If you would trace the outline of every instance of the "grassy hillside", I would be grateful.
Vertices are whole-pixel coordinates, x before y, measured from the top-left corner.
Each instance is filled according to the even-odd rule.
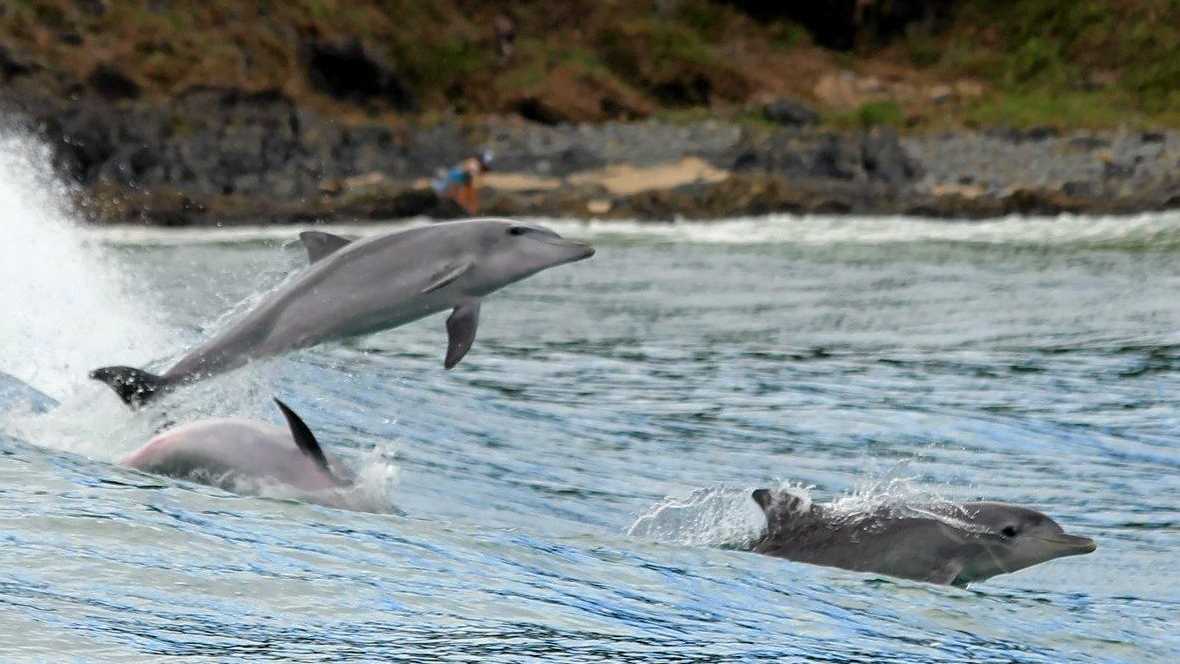
[[[281,91],[305,105],[343,117],[514,114],[545,122],[718,115],[754,119],[765,102],[787,96],[812,105],[832,125],[889,123],[924,129],[959,125],[1180,126],[1180,3],[1175,0],[957,0],[832,0],[833,12],[817,17],[791,3],[696,0],[599,0],[488,2],[452,0],[285,0],[174,2],[163,0],[5,0],[0,11],[0,89],[49,91],[60,95],[97,94],[129,103],[159,103],[201,85]]]

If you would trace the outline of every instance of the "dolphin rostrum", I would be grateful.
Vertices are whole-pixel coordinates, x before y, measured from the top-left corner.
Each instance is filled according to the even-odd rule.
[[[1091,553],[1097,548],[1093,539],[1068,534],[1048,516],[1028,508],[996,502],[951,503],[917,506],[882,506],[867,512],[848,513],[826,505],[818,505],[789,491],[754,490],[753,499],[762,509],[769,525],[765,534],[753,544],[752,551],[795,561],[961,587],[1061,557]]]
[[[304,491],[314,492],[347,487],[351,484],[351,473],[340,464],[327,458],[310,429],[286,404],[276,398],[275,402],[288,422],[288,430],[254,420],[221,418],[201,420],[178,426],[157,435],[142,447],[120,461],[121,465],[148,472],[215,485],[234,491],[240,491],[246,482],[276,482]]]
[[[393,328],[444,310],[453,310],[446,323],[449,340],[443,366],[454,368],[474,342],[482,297],[545,269],[591,257],[595,251],[586,243],[566,239],[543,227],[501,219],[476,219],[417,227],[353,241],[326,233],[309,231],[300,234],[311,263],[303,272],[265,297],[258,305],[233,324],[182,357],[173,367],[160,376],[126,366],[102,367],[89,374],[110,386],[133,409],[170,389],[240,367],[250,360],[312,346],[326,340],[346,338]]]

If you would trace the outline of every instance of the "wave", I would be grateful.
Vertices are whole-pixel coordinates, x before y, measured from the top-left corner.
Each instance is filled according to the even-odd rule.
[[[848,244],[947,243],[1125,249],[1157,249],[1180,248],[1180,211],[1120,216],[1063,215],[1052,217],[1013,216],[981,221],[940,220],[900,216],[775,215],[706,221],[678,221],[673,223],[528,218],[569,236],[587,239],[617,239],[622,241],[721,244],[786,244],[816,246]],[[88,229],[87,236],[97,242],[115,245],[169,245],[248,242],[293,242],[299,232],[312,226],[259,225],[255,226],[170,228],[134,226],[112,226]],[[414,219],[357,224],[322,224],[313,228],[348,236],[365,236],[433,222],[426,219]]]

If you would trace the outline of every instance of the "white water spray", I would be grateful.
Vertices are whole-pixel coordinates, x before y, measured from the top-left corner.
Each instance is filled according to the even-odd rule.
[[[70,204],[72,190],[54,177],[49,167],[50,153],[47,147],[29,138],[0,130],[0,214],[4,231],[0,249],[0,308],[6,317],[0,328],[0,369],[62,399],[75,393],[88,382],[87,371],[117,358],[144,363],[165,347],[163,334],[148,311],[137,305],[137,298],[131,297],[111,257],[100,247],[84,241]]]
[[[147,293],[135,290],[122,276],[114,256],[103,246],[87,240],[71,202],[74,191],[52,174],[49,147],[24,135],[0,128],[0,214],[4,232],[0,247],[0,309],[5,313],[0,329],[0,370],[58,398],[62,405],[47,415],[9,414],[4,428],[38,444],[109,458],[118,451],[106,449],[115,432],[127,427],[145,428],[147,423],[135,423],[114,399],[101,393],[106,388],[87,378],[90,369],[117,361],[142,364],[170,348],[176,338],[157,322]]]
[[[152,288],[124,278],[116,250],[94,239],[94,229],[83,228],[71,203],[75,192],[52,174],[49,149],[37,140],[0,128],[0,218],[5,232],[0,242],[0,310],[5,313],[0,329],[0,370],[55,397],[61,404],[47,413],[13,411],[0,416],[0,429],[31,443],[112,461],[149,440],[162,420],[130,412],[106,386],[87,378],[91,368],[119,363],[145,367],[182,349],[182,335],[162,322]],[[162,400],[170,419],[187,420],[214,415],[256,416],[269,411],[273,363],[262,363],[227,379],[190,388],[181,400]],[[278,498],[295,498],[367,511],[390,511],[398,467],[383,447],[360,459],[355,487],[326,497],[291,495],[286,487],[270,487],[255,493]],[[249,299],[221,318],[227,318],[249,306]]]
[[[627,535],[653,541],[672,542],[688,546],[729,546],[742,547],[753,541],[765,528],[765,518],[750,496],[750,490],[727,487],[712,487],[697,490],[686,496],[669,496],[650,507],[628,528]]]

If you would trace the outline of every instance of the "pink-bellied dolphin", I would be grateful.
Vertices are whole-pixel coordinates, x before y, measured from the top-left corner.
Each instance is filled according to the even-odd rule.
[[[111,386],[127,405],[136,408],[164,391],[240,367],[252,359],[312,346],[326,340],[351,337],[393,328],[444,310],[454,310],[446,324],[449,339],[443,366],[454,368],[474,342],[482,297],[545,269],[591,257],[595,251],[586,243],[566,239],[544,227],[507,220],[479,219],[417,227],[354,241],[321,232],[301,233],[311,265],[299,275],[274,291],[238,321],[185,355],[161,376],[123,365],[92,370],[90,376]]]
[[[1061,557],[1091,553],[1097,546],[1091,538],[1066,534],[1060,525],[1044,514],[1028,508],[996,502],[976,502],[914,506],[884,506],[864,513],[849,513],[813,503],[788,491],[755,490],[752,497],[762,509],[769,525],[765,534],[753,544],[752,551],[795,561],[961,587]]]
[[[254,420],[221,418],[202,420],[178,426],[157,435],[142,447],[120,461],[121,465],[152,473],[210,484],[238,492],[245,483],[275,482],[308,492],[314,492],[347,487],[351,484],[351,473],[339,463],[329,460],[306,424],[285,404],[276,397],[275,401],[288,422],[288,430]]]

